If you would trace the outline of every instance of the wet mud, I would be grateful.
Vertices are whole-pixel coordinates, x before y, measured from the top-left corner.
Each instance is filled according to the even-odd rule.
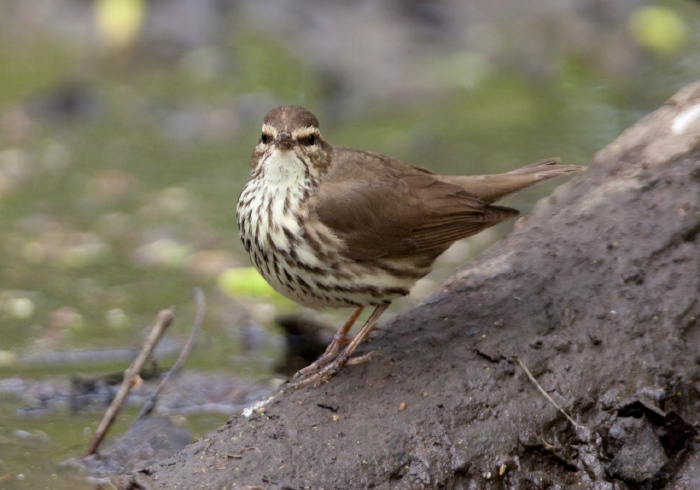
[[[371,362],[344,368],[327,385],[279,393],[249,416],[240,415],[170,458],[121,479],[121,488],[420,489],[536,489],[581,488],[610,489],[700,488],[698,425],[700,417],[700,84],[686,88],[599,153],[587,172],[562,185],[505,239],[456,272],[438,292],[387,323],[359,353],[380,352]]]

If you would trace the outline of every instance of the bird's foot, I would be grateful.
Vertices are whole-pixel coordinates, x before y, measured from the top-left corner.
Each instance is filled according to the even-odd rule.
[[[378,351],[372,351],[368,353],[360,356],[351,357],[346,361],[345,365],[356,365],[365,363],[370,361],[376,356],[380,356],[383,354]]]
[[[319,370],[323,366],[332,361],[337,355],[341,347],[351,342],[343,335],[336,334],[324,353],[314,362],[302,369],[298,371],[292,376],[291,380],[302,378]]]
[[[287,388],[297,389],[312,384],[318,385],[325,381],[326,381],[336,373],[340,366],[337,366],[335,362],[334,362],[327,365],[313,374],[305,375],[306,377],[295,381],[291,381]]]
[[[346,364],[357,364],[369,361],[373,353],[368,354],[354,358],[350,357],[361,342],[369,335],[377,320],[390,304],[384,303],[377,306],[360,330],[348,343],[346,336],[352,324],[361,311],[361,307],[356,310],[342,329],[336,335],[324,354],[313,363],[295,374],[290,381],[289,387],[297,389],[313,383],[318,384],[327,380],[335,374]],[[346,343],[349,344],[340,352],[340,346]]]
[[[343,366],[361,364],[369,361],[374,357],[382,353],[375,351],[356,357],[349,357],[347,353],[343,351],[334,359],[328,362],[322,363],[315,367],[315,372],[308,371],[311,365],[301,370],[295,374],[288,386],[290,388],[297,389],[310,384],[314,384],[317,386],[333,377]]]

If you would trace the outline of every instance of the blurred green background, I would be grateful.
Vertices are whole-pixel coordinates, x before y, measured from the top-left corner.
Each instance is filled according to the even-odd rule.
[[[577,2],[441,1],[395,0],[390,2],[181,0],[60,0],[28,2],[6,0],[0,4],[0,488],[90,488],[84,477],[59,468],[58,463],[83,452],[104,408],[77,414],[54,400],[66,393],[69,376],[123,371],[159,309],[173,305],[177,318],[158,357],[164,365],[171,363],[188,334],[196,308],[192,290],[202,288],[208,305],[202,334],[187,368],[205,374],[195,384],[208,384],[207,373],[226,373],[240,385],[217,385],[226,408],[249,401],[282,353],[282,339],[273,321],[275,314],[299,308],[271,292],[252,271],[236,235],[235,202],[248,174],[248,160],[259,135],[262,116],[273,106],[292,103],[306,106],[318,115],[327,141],[380,152],[444,173],[494,173],[555,155],[567,163],[587,165],[596,152],[686,84],[700,79],[700,3],[689,1],[590,0]],[[455,246],[403,304],[432,291],[449,272],[511,229],[508,223]],[[198,435],[225,422],[227,409],[203,410],[184,421]],[[535,200],[551,191],[556,184],[531,189],[507,202],[527,213]]]

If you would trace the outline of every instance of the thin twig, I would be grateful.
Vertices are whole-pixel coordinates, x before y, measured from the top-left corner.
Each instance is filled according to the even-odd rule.
[[[159,312],[154,325],[137,357],[131,365],[125,372],[123,381],[115,397],[106,412],[100,424],[83,457],[85,459],[95,454],[99,446],[116,417],[121,409],[124,402],[130,391],[137,381],[139,373],[151,354],[165,330],[170,326],[174,318],[174,314],[172,309],[164,309]]]
[[[180,355],[177,360],[168,372],[164,376],[155,391],[144,405],[137,417],[138,420],[151,413],[157,403],[158,397],[163,388],[172,376],[181,370],[185,362],[193,350],[198,333],[203,323],[206,310],[206,304],[204,294],[200,288],[195,288],[194,293],[197,309],[192,329],[189,337],[182,349]]]
[[[521,367],[525,372],[529,378],[535,385],[545,398],[561,413],[578,429],[586,429],[586,427],[579,424],[572,419],[549,395],[542,387],[522,361],[518,358],[515,358]]]

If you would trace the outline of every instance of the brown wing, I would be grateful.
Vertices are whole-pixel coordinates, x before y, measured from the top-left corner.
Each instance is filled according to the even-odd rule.
[[[395,257],[428,253],[436,256],[456,240],[472,235],[518,214],[514,209],[488,205],[456,185],[439,181],[432,174],[392,160],[387,167],[369,157],[376,154],[364,154],[361,163],[352,162],[355,172],[340,171],[325,181],[311,200],[312,214],[346,242],[347,249],[344,253],[347,257],[358,260],[367,260],[380,257]],[[367,164],[372,164],[368,173]]]

